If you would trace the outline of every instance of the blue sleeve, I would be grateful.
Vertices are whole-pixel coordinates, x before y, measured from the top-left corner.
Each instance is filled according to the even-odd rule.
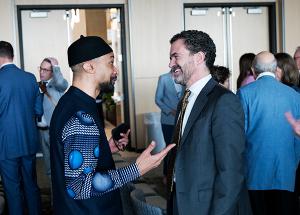
[[[136,179],[140,176],[140,174],[136,164],[133,164],[126,167],[115,170],[114,169],[110,169],[100,172],[96,170],[98,160],[103,154],[101,144],[99,144],[100,134],[99,130],[95,123],[94,119],[87,113],[78,111],[68,122],[63,129],[62,138],[64,149],[64,171],[66,191],[71,198],[76,199],[86,199],[101,195],[121,187],[127,183]]]
[[[68,83],[66,79],[64,78],[62,74],[59,66],[53,66],[53,78],[54,86],[57,90],[58,91],[63,93],[68,87]]]
[[[43,107],[43,101],[42,94],[40,93],[38,84],[35,80],[36,85],[34,89],[35,89],[35,103],[34,107],[35,115],[39,117],[41,117],[42,116],[44,112]]]
[[[163,112],[166,114],[170,114],[170,113],[172,110],[171,106],[170,108],[168,103],[167,105],[165,102],[165,83],[163,79],[163,76],[160,76],[158,82],[155,97],[155,102],[157,105],[161,110]]]

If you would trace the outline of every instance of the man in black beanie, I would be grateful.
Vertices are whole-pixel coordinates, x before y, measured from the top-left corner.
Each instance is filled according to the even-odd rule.
[[[112,49],[100,37],[92,36],[85,37],[81,36],[82,37],[68,47],[68,57],[69,65],[73,72],[73,82],[71,87],[60,100],[57,105],[53,114],[50,126],[52,182],[53,190],[53,206],[54,214],[89,214],[122,215],[122,209],[119,188],[127,183],[136,179],[150,170],[158,166],[167,153],[174,145],[174,143],[156,155],[149,154],[155,146],[154,142],[138,157],[135,163],[123,168],[116,169],[112,157],[112,153],[124,148],[128,142],[129,129],[126,133],[121,133],[121,139],[117,140],[111,138],[108,142],[103,128],[100,123],[99,115],[97,111],[96,98],[99,94],[101,89],[101,85],[106,85],[116,78],[117,70],[114,65],[114,55]]]

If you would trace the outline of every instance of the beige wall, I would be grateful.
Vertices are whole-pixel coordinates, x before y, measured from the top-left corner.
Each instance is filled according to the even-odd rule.
[[[17,25],[16,10],[14,2],[14,0],[0,0],[0,40],[4,40],[10,42],[12,45],[15,51],[15,56],[14,61],[18,66],[19,64],[18,43],[18,38],[16,33],[17,31]]]
[[[129,0],[0,0],[0,39],[11,41],[18,52],[17,41],[18,41],[16,27],[16,14],[15,16],[16,5],[50,5],[73,4],[125,4],[125,8],[127,44],[128,63],[130,99],[131,121],[136,123],[131,124],[133,134],[138,134],[137,138],[140,146],[145,145],[143,118],[143,113],[159,111],[154,102],[154,98],[158,76],[168,71],[169,45],[169,40],[171,36],[183,29],[183,3],[195,3],[230,2],[225,0]],[[294,48],[300,43],[299,39],[300,29],[298,20],[300,20],[300,0],[285,0],[285,23],[286,29],[285,33],[286,39],[286,48],[289,53],[293,53]],[[246,2],[262,2],[262,0],[247,0]],[[273,2],[276,0],[263,0],[265,2]],[[244,1],[230,1],[233,2],[242,2]],[[282,33],[278,31],[278,36]],[[282,18],[278,17],[277,20]]]
[[[14,0],[16,3],[16,5],[58,5],[73,4],[71,5],[80,4],[123,4],[127,2],[127,0]],[[9,1],[11,0],[6,0]]]
[[[285,18],[285,41],[286,49],[285,51],[293,56],[296,47],[300,45],[300,1],[298,0],[285,0],[284,2],[285,12],[284,10]]]
[[[130,25],[130,35],[131,47],[132,67],[135,98],[135,108],[137,119],[136,123],[138,149],[149,143],[145,143],[145,128],[143,122],[143,114],[149,112],[158,112],[159,110],[155,104],[154,100],[157,83],[157,77],[161,74],[169,71],[168,65],[169,59],[169,40],[171,36],[183,29],[183,12],[181,4],[179,1],[169,0],[160,1],[162,0],[131,0],[129,3]]]
[[[73,29],[70,29],[71,35],[72,39],[71,37],[71,42],[72,42],[78,39],[81,35],[85,35],[87,34],[86,17],[86,11],[84,10],[79,10],[80,17],[80,21],[78,23],[74,23],[74,25]]]

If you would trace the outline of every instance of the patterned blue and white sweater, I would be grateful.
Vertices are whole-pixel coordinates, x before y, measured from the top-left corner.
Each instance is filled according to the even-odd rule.
[[[105,134],[101,134],[92,116],[82,111],[78,111],[66,124],[62,133],[62,140],[64,147],[64,163],[66,186],[66,191],[71,198],[78,199],[87,199],[113,190],[120,187],[129,182],[134,180],[140,176],[136,164],[133,164],[126,167],[115,170],[114,169],[110,170],[96,171],[98,159],[101,159],[103,151],[99,142],[101,135],[105,136]]]
[[[59,100],[52,117],[50,127],[50,141],[53,200],[53,213],[56,215],[82,215],[88,214],[91,215],[122,215],[122,207],[120,193],[118,188],[130,181],[134,180],[140,176],[137,166],[134,164],[116,170],[111,152],[103,127],[101,125],[95,99],[86,94],[78,88],[71,86],[64,96]]]

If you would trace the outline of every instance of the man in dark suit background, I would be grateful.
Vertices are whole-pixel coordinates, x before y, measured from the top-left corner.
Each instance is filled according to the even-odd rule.
[[[43,114],[42,103],[36,78],[31,74],[20,69],[13,64],[13,48],[10,43],[4,41],[0,41],[0,171],[8,204],[8,210],[10,215],[19,215],[24,214],[23,201],[23,196],[26,201],[29,215],[40,214],[40,197],[36,177],[36,159],[35,155],[38,149],[38,139],[35,121],[36,116],[40,116]]]
[[[168,214],[211,215],[220,214],[224,215],[247,214],[251,214],[249,202],[244,180],[244,170],[243,153],[245,148],[244,121],[243,110],[237,97],[231,92],[221,86],[211,78],[210,69],[214,64],[216,53],[215,45],[211,38],[206,33],[199,31],[194,30],[190,31],[184,31],[174,36],[170,41],[171,45],[170,52],[170,60],[169,67],[175,70],[179,75],[175,78],[175,82],[184,85],[191,93],[188,99],[188,103],[185,111],[181,128],[181,136],[180,141],[177,145],[177,154],[174,146],[171,157],[176,153],[174,172],[173,177],[167,178],[174,182],[170,190],[170,198],[168,202]],[[173,167],[169,161],[169,168]]]

